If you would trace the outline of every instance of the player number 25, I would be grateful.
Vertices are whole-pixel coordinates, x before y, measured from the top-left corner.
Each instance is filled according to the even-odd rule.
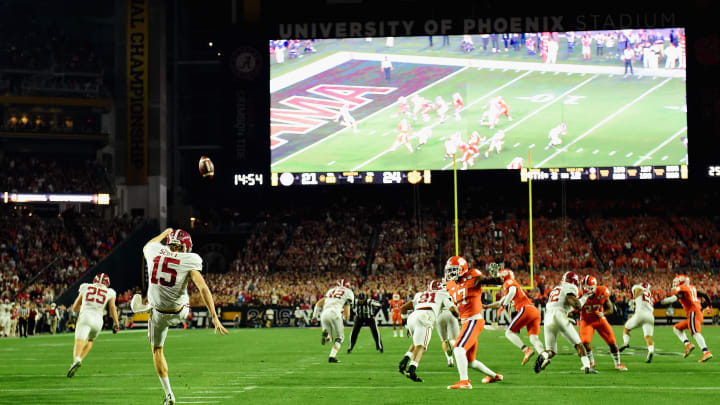
[[[176,284],[177,272],[173,267],[180,264],[179,260],[174,258],[161,256],[156,256],[153,260],[154,264],[151,279],[151,284],[159,284],[168,287],[172,287]],[[170,276],[168,277],[158,277],[158,268],[160,272]]]
[[[101,305],[105,303],[107,290],[106,290],[92,286],[88,286],[87,291],[85,298],[85,302],[95,302]]]

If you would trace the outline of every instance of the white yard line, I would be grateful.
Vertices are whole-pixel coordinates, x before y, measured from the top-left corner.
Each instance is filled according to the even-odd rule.
[[[648,90],[610,115],[599,122],[569,143],[565,146],[566,148],[574,144],[588,135],[639,101],[643,99],[648,95],[667,83],[672,79],[667,77],[664,81]],[[557,151],[533,167],[535,168],[539,168],[546,163],[558,155],[561,151]]]
[[[526,76],[532,73],[528,71],[520,75],[512,80],[493,90],[487,93],[481,97],[468,104],[463,110],[465,110],[484,99],[493,94],[512,84]],[[352,171],[356,171],[360,168],[370,163],[388,153],[392,150],[389,148],[368,160],[362,163],[358,166],[352,169]],[[430,125],[430,129],[436,126],[441,122],[437,121]]]
[[[666,145],[673,140],[678,136],[687,130],[687,126],[685,126],[663,142],[660,145],[641,157],[638,161],[634,163],[634,167],[640,165],[643,161],[651,158],[654,153],[655,153]],[[666,156],[661,160],[664,160],[668,157]]]
[[[720,386],[707,386],[703,387],[693,386],[674,387],[638,386],[597,385],[567,386],[529,385],[513,385],[513,388],[527,389],[540,388],[550,388],[554,390],[599,390],[603,389],[622,390],[630,390],[651,391],[655,390],[666,391],[690,391],[697,390],[716,391],[720,390]],[[398,385],[396,386],[322,386],[322,389],[345,390],[372,390],[376,389],[399,390],[408,390],[408,386]],[[311,386],[281,386],[275,385],[273,386],[263,386],[257,387],[258,389],[303,390],[315,390],[319,387]],[[446,385],[431,385],[417,384],[412,386],[415,389],[446,389]],[[549,374],[560,374],[558,373],[550,372]],[[574,373],[579,374],[576,370]]]
[[[344,128],[303,148],[271,164],[271,168],[290,159],[301,153],[302,153],[334,137],[346,129]],[[466,66],[458,70],[406,96],[409,100],[414,95],[434,86],[468,69],[468,67]],[[372,117],[388,109],[397,105],[397,103],[391,103],[377,111],[357,121],[358,125],[359,124]]]
[[[552,100],[546,103],[542,106],[531,113],[522,118],[503,130],[507,134],[511,130],[526,120],[534,116],[571,93],[582,87],[599,76],[596,74],[570,89],[566,91]],[[450,165],[443,166],[443,170],[447,169]],[[534,145],[529,148],[531,148],[535,145]]]

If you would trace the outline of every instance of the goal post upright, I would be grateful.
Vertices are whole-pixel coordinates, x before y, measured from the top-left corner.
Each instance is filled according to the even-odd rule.
[[[529,260],[530,282],[530,290],[534,289],[534,269],[533,234],[533,215],[532,206],[533,208],[532,199],[532,176],[528,175],[528,192],[529,200],[528,198],[529,212],[529,241]],[[531,151],[528,151],[528,173],[530,175],[531,165]]]

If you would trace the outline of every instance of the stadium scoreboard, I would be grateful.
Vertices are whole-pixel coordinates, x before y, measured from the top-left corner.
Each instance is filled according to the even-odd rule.
[[[560,181],[567,180],[571,181],[576,180],[588,181],[601,180],[643,180],[666,179],[688,179],[688,165],[668,165],[668,166],[606,167],[572,168],[540,168],[530,169],[524,168],[520,170],[521,182],[527,182],[529,178],[534,181]]]
[[[271,173],[271,186],[289,186],[298,185],[307,186],[327,184],[329,185],[346,184],[430,184],[432,178],[430,170],[412,170],[410,171],[367,171],[363,172],[357,171],[333,172],[311,172],[297,173],[285,172],[281,173],[275,172]]]

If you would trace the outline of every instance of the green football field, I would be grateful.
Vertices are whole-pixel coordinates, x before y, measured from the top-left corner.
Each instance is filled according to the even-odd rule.
[[[579,371],[580,361],[571,351],[568,343],[560,339],[560,353],[540,375],[533,374],[531,362],[521,367],[522,353],[505,339],[502,331],[485,330],[480,336],[478,358],[491,368],[504,375],[504,382],[486,385],[480,383],[482,375],[474,370],[469,371],[475,389],[460,392],[445,389],[458,379],[456,369],[448,368],[436,333],[417,371],[425,382],[416,384],[397,372],[397,364],[410,343],[408,338],[393,338],[391,329],[382,329],[386,353],[376,353],[369,329],[363,328],[353,354],[345,354],[350,331],[346,328],[346,340],[338,357],[342,363],[327,364],[329,346],[320,346],[320,329],[232,329],[229,336],[214,336],[211,330],[170,330],[166,345],[171,381],[178,403],[325,404],[351,403],[382,404],[458,403],[484,401],[491,403],[673,404],[682,403],[716,403],[720,393],[720,358],[698,364],[701,353],[697,348],[688,359],[682,357],[682,346],[669,327],[656,327],[656,356],[651,364],[644,363],[645,349],[639,331],[635,331],[629,349],[622,353],[622,361],[630,370],[624,373],[614,370],[605,344],[597,336],[595,342],[598,375],[585,375]],[[164,395],[153,366],[145,331],[129,331],[115,335],[103,333],[75,376],[69,380],[65,375],[72,359],[73,334],[0,340],[0,404],[162,404]],[[720,328],[705,326],[702,332],[711,350],[720,348]],[[620,338],[621,330],[617,327],[614,332]]]
[[[390,150],[397,135],[396,128],[399,121],[397,104],[392,104],[367,116],[355,115],[358,125],[357,134],[348,128],[332,133],[320,141],[282,156],[273,155],[272,172],[334,171],[359,170],[366,171],[426,169],[452,169],[452,161],[443,159],[445,154],[444,141],[453,133],[460,131],[465,142],[474,130],[490,138],[499,129],[505,130],[505,138],[501,153],[492,152],[487,159],[484,155],[489,146],[482,147],[472,169],[504,168],[516,157],[523,158],[527,168],[529,151],[533,167],[581,167],[604,166],[671,165],[686,163],[687,150],[681,139],[687,136],[687,114],[685,110],[685,81],[681,78],[580,73],[559,73],[524,70],[465,67],[419,90],[419,94],[432,101],[439,95],[449,102],[453,92],[458,91],[463,95],[465,107],[460,120],[451,118],[441,123],[433,110],[430,121],[410,121],[413,133],[428,125],[433,131],[429,142],[417,151],[417,137],[412,139],[413,153],[403,146]],[[479,125],[483,107],[492,96],[501,95],[509,106],[513,121],[502,116],[495,130]],[[561,137],[563,144],[556,148],[547,148],[549,131],[564,121],[569,133]]]

